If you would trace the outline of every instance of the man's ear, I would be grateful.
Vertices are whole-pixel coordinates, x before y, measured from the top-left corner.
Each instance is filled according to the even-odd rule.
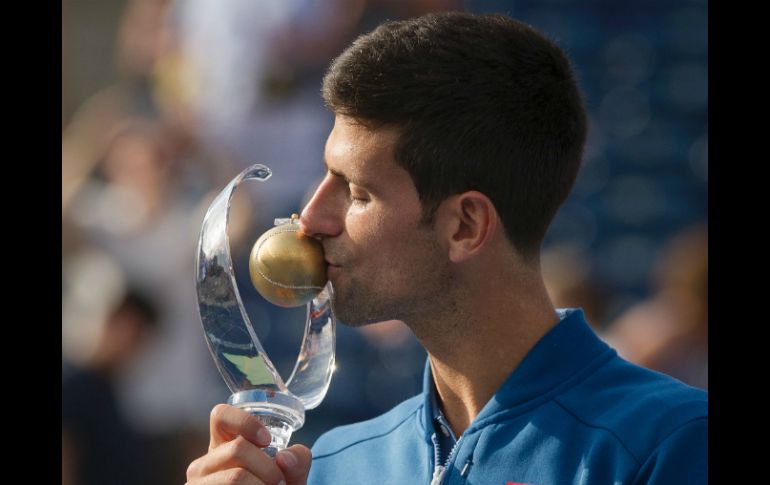
[[[448,247],[448,256],[451,261],[457,263],[462,262],[476,255],[489,245],[498,227],[498,214],[491,200],[485,195],[477,191],[468,191],[448,198],[441,205],[439,212],[442,235]]]

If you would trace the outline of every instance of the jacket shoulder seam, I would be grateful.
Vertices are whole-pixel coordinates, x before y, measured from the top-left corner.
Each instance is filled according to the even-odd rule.
[[[586,426],[596,429],[600,429],[609,433],[626,451],[635,461],[640,467],[643,463],[641,459],[636,456],[628,447],[622,439],[609,427],[590,423],[575,413],[564,404],[560,402],[557,397],[553,401],[561,408],[575,419]],[[685,421],[676,427],[663,437],[655,446],[649,454],[650,457],[667,439],[680,430],[693,422],[700,420],[707,420],[708,416],[695,416]]]
[[[605,426],[594,424],[587,421],[575,413],[565,405],[560,402],[557,397],[552,401],[579,422],[584,425],[591,428],[603,430],[610,434],[640,467],[642,463],[631,450],[627,446],[623,440],[610,428]]]
[[[674,429],[663,438],[651,451],[648,455],[643,463],[639,463],[639,470],[637,471],[637,475],[641,472],[643,467],[649,460],[667,440],[677,433],[693,423],[701,421],[707,421],[709,416],[696,416],[686,421],[679,426]]]
[[[421,402],[417,407],[406,415],[387,430],[379,434],[367,436],[347,444],[338,449],[326,453],[313,456],[313,460],[319,459],[331,456],[341,452],[349,448],[358,444],[385,436],[393,432],[411,417],[420,410],[423,405]]]

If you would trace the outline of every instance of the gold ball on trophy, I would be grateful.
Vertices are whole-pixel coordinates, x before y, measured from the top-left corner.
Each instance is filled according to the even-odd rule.
[[[261,295],[273,304],[283,307],[297,307],[309,302],[322,291],[327,281],[326,265],[322,246],[320,242],[299,232],[299,225],[293,222],[299,217],[294,214],[290,223],[278,225],[264,233],[255,243],[249,256],[249,270],[252,283]]]

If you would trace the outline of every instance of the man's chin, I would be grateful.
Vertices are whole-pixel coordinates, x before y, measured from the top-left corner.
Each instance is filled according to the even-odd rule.
[[[338,294],[335,294],[332,300],[332,310],[337,321],[341,324],[350,327],[360,327],[388,320],[390,318],[375,318],[370,315],[361,314],[360,308],[354,308],[357,306],[346,303],[340,303]]]

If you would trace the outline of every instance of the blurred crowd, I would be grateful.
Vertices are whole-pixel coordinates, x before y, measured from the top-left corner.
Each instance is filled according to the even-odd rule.
[[[87,37],[89,2],[72,0],[63,3],[62,241],[62,483],[172,483],[182,481],[187,464],[208,448],[208,411],[229,395],[205,344],[195,297],[194,258],[202,219],[212,199],[237,173],[254,163],[268,164],[274,174],[269,183],[239,191],[233,203],[229,234],[241,296],[262,343],[284,377],[290,372],[300,342],[302,313],[276,309],[256,294],[245,271],[250,246],[275,218],[297,213],[324,172],[321,151],[333,121],[319,95],[320,80],[329,61],[357,36],[385,20],[444,10],[508,13],[549,33],[572,57],[585,91],[592,122],[585,162],[575,188],[547,236],[543,256],[545,283],[557,307],[581,306],[595,328],[623,357],[698,387],[708,389],[708,306],[706,2],[634,2],[621,10],[613,2],[425,0],[289,0],[216,2],[212,0],[112,0],[117,29]],[[326,401],[307,415],[307,423],[292,439],[310,444],[323,431],[337,425],[373,417],[420,390],[425,353],[403,323],[394,321],[357,329],[338,326],[337,369]],[[77,43],[114,45],[114,55],[90,61],[109,63],[110,82],[79,97],[75,96],[89,72],[77,70]]]

